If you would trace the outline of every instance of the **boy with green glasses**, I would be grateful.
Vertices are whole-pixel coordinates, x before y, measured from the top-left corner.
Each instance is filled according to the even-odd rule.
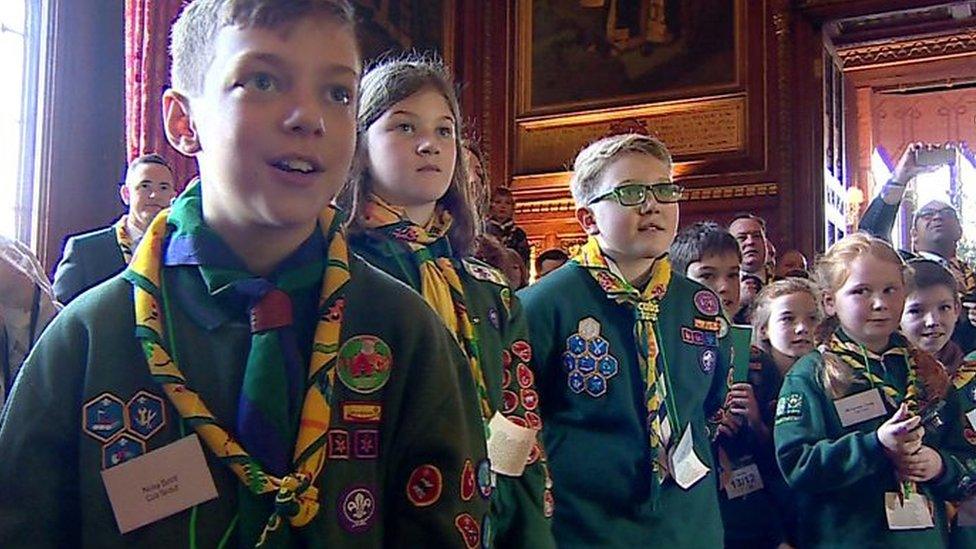
[[[553,530],[559,547],[630,547],[634,546],[721,547],[723,535],[711,449],[712,427],[707,421],[722,405],[729,352],[727,341],[719,338],[721,302],[714,292],[672,270],[667,253],[677,229],[682,189],[671,181],[672,160],[665,146],[654,138],[631,133],[602,139],[585,148],[576,158],[571,185],[578,220],[589,239],[573,260],[519,294],[529,321],[535,371],[543,418],[543,437],[554,482],[555,511]]]

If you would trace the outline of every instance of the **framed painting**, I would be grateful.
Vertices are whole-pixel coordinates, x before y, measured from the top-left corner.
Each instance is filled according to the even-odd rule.
[[[386,55],[409,51],[438,54],[450,65],[454,58],[455,0],[354,0],[358,22],[358,32],[363,54],[363,61],[367,64]]]
[[[740,22],[743,0],[518,0],[517,32],[518,48],[516,108],[519,117],[562,113],[709,95],[738,88],[742,78]]]

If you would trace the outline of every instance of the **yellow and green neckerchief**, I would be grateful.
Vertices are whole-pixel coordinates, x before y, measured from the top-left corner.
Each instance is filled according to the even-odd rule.
[[[664,437],[664,422],[668,421],[666,365],[659,371],[657,364],[659,349],[656,324],[660,302],[667,290],[672,274],[670,262],[667,257],[658,258],[653,265],[649,282],[642,292],[612,271],[596,240],[591,236],[574,258],[579,265],[586,269],[609,298],[618,304],[630,306],[635,314],[634,336],[639,348],[638,360],[646,382],[645,395],[653,471],[659,484],[667,476],[667,458]],[[672,408],[669,413],[676,417],[677,410]]]
[[[123,214],[114,225],[116,240],[126,265],[130,264],[132,259],[134,244],[127,227],[128,214]]]
[[[161,266],[168,233],[169,209],[159,213],[148,229],[125,276],[133,284],[137,338],[142,346],[151,372],[183,419],[192,426],[211,451],[235,473],[243,484],[254,494],[276,493],[274,511],[268,519],[257,545],[263,546],[286,520],[294,527],[306,526],[317,514],[320,506],[316,479],[323,470],[326,459],[326,436],[331,422],[331,408],[323,389],[333,385],[342,319],[341,315],[321,315],[316,328],[308,372],[299,430],[293,455],[294,472],[279,478],[268,474],[215,418],[197,392],[191,388],[165,343],[164,318],[168,311],[161,287]],[[343,299],[344,288],[349,280],[348,253],[345,237],[340,229],[340,216],[334,208],[328,208],[319,216],[319,225],[326,235],[328,259],[319,299],[320,311]]]
[[[487,425],[493,413],[483,372],[480,363],[480,352],[477,336],[467,310],[463,286],[450,257],[435,257],[428,247],[441,239],[446,238],[452,223],[452,215],[438,204],[430,221],[424,226],[420,226],[411,221],[403,209],[393,205],[375,195],[370,195],[360,220],[364,227],[404,244],[411,252],[419,272],[421,285],[420,292],[423,298],[439,316],[464,351],[477,387],[483,421]]]

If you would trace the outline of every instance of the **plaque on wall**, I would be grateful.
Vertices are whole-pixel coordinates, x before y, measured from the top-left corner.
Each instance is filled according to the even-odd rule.
[[[686,158],[711,154],[744,151],[746,147],[746,98],[743,93],[731,96],[696,101],[652,105],[517,122],[515,166],[515,173],[538,173],[564,170],[583,146],[601,136],[629,131],[647,132],[666,143],[673,156]]]

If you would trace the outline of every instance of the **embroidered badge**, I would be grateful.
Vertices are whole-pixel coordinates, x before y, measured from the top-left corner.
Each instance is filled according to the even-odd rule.
[[[125,406],[121,399],[110,393],[106,392],[90,400],[83,406],[82,415],[82,423],[84,432],[102,442],[107,442],[125,428]]]
[[[538,442],[533,445],[527,460],[527,465],[531,465],[537,462],[541,456],[541,448]]]
[[[508,372],[508,368],[511,363],[511,356],[510,352],[505,348],[502,352],[502,365],[506,374]]]
[[[476,489],[476,481],[474,467],[470,459],[466,459],[461,472],[460,483],[460,496],[462,501],[470,501],[474,496]]]
[[[965,440],[970,444],[976,446],[976,432],[971,428],[967,427],[963,429],[963,435]]]
[[[718,339],[716,333],[701,330],[693,329],[683,326],[680,329],[681,338],[684,343],[697,346],[707,346],[714,347],[718,345]]]
[[[103,446],[103,469],[107,469],[144,454],[146,449],[145,443],[138,439],[128,433],[122,433],[112,440],[107,444]]]
[[[510,414],[516,409],[519,403],[519,396],[511,390],[504,390],[502,393],[502,414]]]
[[[382,415],[382,405],[377,403],[350,401],[342,404],[342,417],[344,421],[352,423],[380,423]]]
[[[976,386],[973,386],[969,391],[969,395],[971,400],[975,403],[976,403]]]
[[[702,350],[699,357],[700,359],[700,366],[705,373],[710,373],[716,368],[718,360],[717,352],[711,348],[707,348]]]
[[[333,429],[328,432],[327,446],[327,454],[329,459],[347,460],[350,456],[349,439],[349,434],[346,430]]]
[[[530,344],[524,340],[517,340],[511,345],[512,353],[516,355],[520,360],[527,363],[531,361],[532,353]]]
[[[717,320],[719,324],[719,330],[718,335],[720,339],[724,338],[728,335],[729,331],[729,323],[725,318],[720,316]]]
[[[489,265],[463,258],[462,263],[470,275],[479,280],[486,281],[502,286],[508,286],[508,281],[502,273]]]
[[[468,513],[463,513],[456,516],[454,522],[457,529],[461,535],[466,549],[477,549],[481,540],[480,528],[476,520]]]
[[[433,465],[425,464],[414,469],[409,478],[406,492],[408,500],[416,507],[427,507],[437,502],[441,495],[443,486],[443,481],[441,473],[439,469]]]
[[[694,318],[694,326],[695,328],[709,331],[718,332],[721,330],[721,324],[719,321],[699,318]]]
[[[540,416],[534,412],[528,411],[525,415],[526,422],[528,427],[537,430],[542,430],[542,421]]]
[[[500,329],[500,317],[498,312],[496,308],[490,307],[488,311],[488,319],[492,326],[496,329]]]
[[[543,501],[544,505],[544,518],[551,518],[554,513],[554,498],[551,490],[547,488],[544,491],[544,497]]]
[[[581,319],[578,325],[578,331],[567,339],[566,348],[562,358],[564,368],[568,375],[568,385],[571,391],[578,394],[584,392],[593,397],[600,397],[606,393],[608,380],[618,372],[618,364],[616,359],[610,355],[609,342],[600,336],[600,324],[592,317]]]
[[[530,388],[534,383],[534,376],[529,367],[525,364],[519,364],[516,371],[519,387],[524,388]]]
[[[505,287],[500,290],[499,296],[507,316],[511,317],[511,292],[509,288]]]
[[[379,435],[379,431],[375,430],[366,429],[353,431],[353,456],[357,459],[376,459],[379,455],[379,446],[380,442]]]
[[[490,462],[486,459],[480,461],[477,467],[477,479],[478,491],[483,499],[489,499],[492,491],[492,472],[490,466]]]
[[[777,425],[788,422],[797,421],[802,417],[803,394],[799,393],[791,393],[778,399],[777,405],[775,423]]]
[[[364,394],[372,393],[383,387],[388,381],[391,373],[392,359],[392,354],[388,345],[376,336],[368,335],[360,335],[349,339],[343,344],[338,353],[338,360],[337,373],[343,384],[353,391]]]
[[[537,410],[539,397],[536,390],[528,388],[520,389],[520,399],[523,407],[527,410]]]
[[[156,433],[164,426],[166,421],[165,406],[163,399],[146,391],[138,391],[129,401],[126,405],[126,412],[129,428],[132,432],[144,440],[147,440]]]
[[[372,490],[364,486],[355,486],[349,488],[339,496],[337,511],[338,519],[341,526],[348,532],[358,534],[366,531],[371,527],[377,514],[377,502]]]
[[[695,293],[693,299],[695,306],[700,313],[709,316],[715,316],[719,314],[720,310],[720,304],[718,299],[714,293],[708,290],[700,290]]]

